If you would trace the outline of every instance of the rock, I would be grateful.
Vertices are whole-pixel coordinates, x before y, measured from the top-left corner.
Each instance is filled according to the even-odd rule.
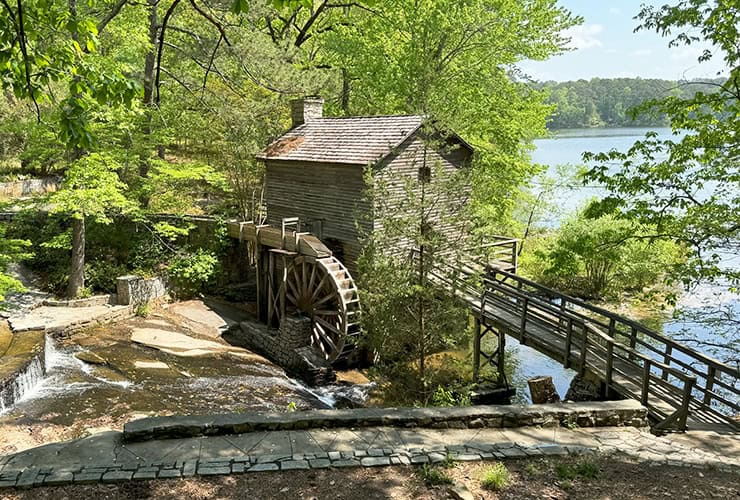
[[[475,500],[475,498],[471,491],[463,484],[458,482],[449,488],[449,493],[451,497],[457,500]]]
[[[117,384],[130,384],[131,382],[127,377],[115,370],[109,368],[103,365],[96,365],[92,373],[92,375],[107,382]]]
[[[531,395],[532,401],[535,404],[553,403],[561,401],[554,384],[552,377],[546,376],[539,376],[528,379],[528,384]]]
[[[169,365],[163,362],[157,361],[147,361],[137,360],[134,362],[134,366],[139,369],[170,369]]]
[[[266,362],[264,358],[244,349],[222,344],[208,340],[199,339],[180,333],[154,328],[136,328],[132,330],[131,340],[136,343],[150,347],[177,356],[188,357],[229,354],[257,362]]]
[[[75,357],[81,361],[89,364],[105,366],[109,364],[107,360],[95,353],[90,351],[82,351],[75,354]]]

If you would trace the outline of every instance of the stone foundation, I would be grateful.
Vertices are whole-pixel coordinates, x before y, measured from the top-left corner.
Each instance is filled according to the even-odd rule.
[[[336,377],[331,365],[315,349],[310,346],[311,334],[311,320],[304,316],[293,316],[284,318],[278,330],[268,328],[262,324],[250,321],[241,322],[239,329],[233,329],[227,334],[231,340],[238,344],[261,353],[283,368],[290,374],[299,378],[311,385],[324,385],[335,381]]]

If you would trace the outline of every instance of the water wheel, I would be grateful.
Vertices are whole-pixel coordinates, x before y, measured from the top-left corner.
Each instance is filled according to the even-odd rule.
[[[360,333],[359,318],[360,309],[358,291],[352,278],[343,264],[334,257],[317,258],[305,256],[297,256],[289,265],[285,283],[286,313],[299,311],[312,320],[312,345],[318,348],[331,363],[342,360],[351,352]]]

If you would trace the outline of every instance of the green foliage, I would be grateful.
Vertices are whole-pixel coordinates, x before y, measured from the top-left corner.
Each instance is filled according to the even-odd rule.
[[[19,281],[5,274],[8,264],[30,257],[28,250],[31,244],[28,240],[11,238],[6,238],[6,227],[0,224],[0,303],[5,299],[4,295],[9,292],[16,291],[23,291],[24,287]]]
[[[120,180],[116,172],[121,166],[109,156],[97,153],[93,153],[83,157],[71,164],[67,170],[60,190],[52,194],[48,199],[51,206],[50,213],[55,214],[60,213],[68,215],[74,218],[83,218],[90,217],[103,224],[111,223],[111,213],[125,213],[133,211],[136,206],[123,195],[126,187]]]
[[[481,486],[486,489],[493,490],[501,490],[506,488],[511,482],[511,476],[508,470],[503,463],[499,462],[486,467],[482,472],[480,478]]]
[[[442,385],[438,385],[436,389],[432,395],[431,406],[441,407],[470,406],[470,399],[467,393],[460,395],[456,394],[454,391],[445,389]]]
[[[672,242],[650,238],[650,230],[638,224],[609,214],[590,219],[585,214],[593,211],[588,209],[565,222],[554,235],[544,240],[530,242],[521,264],[527,273],[544,283],[580,297],[602,299],[610,294],[639,291],[660,281],[672,267],[680,263],[683,255],[680,247]]]
[[[453,479],[446,473],[442,467],[428,464],[424,464],[421,468],[418,469],[419,474],[426,486],[430,487],[433,486],[449,485],[454,483]]]
[[[220,267],[218,258],[212,253],[199,248],[195,252],[177,257],[168,268],[167,272],[174,284],[178,295],[185,297],[190,297],[195,295],[200,292],[205,285],[214,278]]]
[[[585,155],[585,159],[598,164],[587,173],[587,180],[604,184],[612,193],[613,199],[621,206],[623,218],[636,220],[653,228],[655,237],[682,242],[691,252],[690,258],[673,273],[674,278],[688,284],[703,280],[716,280],[736,288],[740,283],[740,273],[735,265],[720,264],[722,253],[735,254],[740,250],[740,225],[736,223],[740,207],[740,145],[737,140],[740,123],[740,96],[737,90],[740,79],[740,50],[737,45],[737,20],[740,10],[736,2],[697,0],[682,0],[674,6],[644,7],[638,16],[642,23],[640,29],[654,30],[664,36],[672,36],[670,46],[691,45],[700,41],[716,45],[716,52],[702,52],[699,63],[711,57],[722,57],[730,70],[727,80],[715,85],[715,92],[709,94],[699,87],[688,86],[692,93],[686,97],[669,96],[648,101],[636,109],[635,113],[662,113],[667,116],[674,134],[670,139],[662,140],[652,133],[636,143],[626,152],[612,152]],[[616,171],[612,166],[616,163],[621,167]]]
[[[146,318],[151,314],[151,305],[148,303],[137,306],[135,313],[137,317]]]
[[[547,102],[554,104],[556,108],[548,124],[549,129],[601,127],[669,126],[669,117],[663,112],[635,114],[629,111],[647,101],[670,96],[686,99],[691,97],[698,89],[710,95],[724,82],[725,78],[690,82],[681,82],[653,79],[631,78],[616,78],[612,79],[594,78],[588,81],[584,80],[561,82],[546,82],[542,87],[548,94]]]

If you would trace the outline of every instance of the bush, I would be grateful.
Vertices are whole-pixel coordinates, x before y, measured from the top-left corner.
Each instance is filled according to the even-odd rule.
[[[505,488],[511,483],[511,476],[508,470],[503,463],[499,462],[485,468],[481,475],[481,486],[486,489],[493,490],[500,490]]]
[[[670,241],[650,239],[649,235],[653,232],[648,227],[607,214],[592,218],[585,215],[589,213],[588,206],[585,211],[563,224],[557,232],[550,236],[528,241],[520,263],[525,273],[537,281],[578,297],[601,299],[627,291],[639,291],[648,286],[658,283],[669,268],[682,260],[683,253],[678,245]]]
[[[168,269],[168,275],[172,280],[178,295],[182,297],[191,297],[197,295],[216,275],[220,267],[218,258],[213,253],[200,249],[192,253],[178,257]]]
[[[422,479],[427,486],[435,486],[453,484],[453,480],[441,467],[433,466],[435,465],[424,464],[419,470]]]

